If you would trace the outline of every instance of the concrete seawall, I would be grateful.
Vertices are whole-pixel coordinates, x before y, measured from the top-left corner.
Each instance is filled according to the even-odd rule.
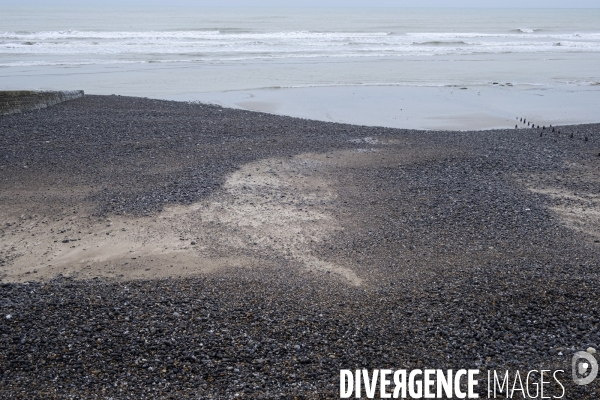
[[[0,91],[0,115],[5,115],[44,108],[61,102],[78,98],[85,96],[83,90],[76,90],[74,91]]]

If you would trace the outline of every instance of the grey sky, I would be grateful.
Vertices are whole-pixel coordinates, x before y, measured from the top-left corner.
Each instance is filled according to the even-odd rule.
[[[323,7],[366,7],[370,6],[383,7],[475,7],[494,8],[498,7],[505,8],[600,8],[600,1],[596,0],[484,0],[346,0],[342,1],[336,0],[0,0],[0,5],[25,5],[51,7],[56,6],[84,6],[88,5],[101,6],[136,6],[143,7],[160,5],[169,6],[266,6],[271,7],[275,6],[292,7],[314,6]]]

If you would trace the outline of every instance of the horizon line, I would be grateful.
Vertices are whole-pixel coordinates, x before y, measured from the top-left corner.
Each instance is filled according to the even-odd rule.
[[[252,8],[275,9],[296,9],[300,8],[329,9],[369,8],[388,9],[491,9],[489,10],[500,9],[537,10],[550,10],[554,9],[558,10],[573,9],[600,9],[600,5],[596,6],[568,7],[536,7],[502,6],[491,7],[481,6],[384,6],[372,5],[368,6],[346,5],[340,6],[336,5],[324,6],[317,6],[313,5],[307,6],[297,5],[293,6],[279,5],[266,6],[264,5],[204,5],[182,4],[165,5],[151,4],[139,4],[135,5],[110,3],[106,4],[90,4],[86,5],[78,4],[64,4],[49,5],[47,4],[40,5],[28,4],[0,4],[0,8],[5,7],[17,7],[22,8],[26,7],[45,8],[69,7],[72,8],[87,8],[91,7],[104,8],[149,8],[153,7],[166,8]]]

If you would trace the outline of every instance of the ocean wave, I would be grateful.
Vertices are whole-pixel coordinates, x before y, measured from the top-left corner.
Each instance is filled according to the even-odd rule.
[[[46,59],[50,62],[70,57],[82,60],[97,58],[99,62],[108,58],[139,62],[151,59],[155,62],[162,62],[162,58],[180,58],[182,62],[198,60],[198,54],[203,54],[200,61],[211,60],[278,59],[284,58],[345,57],[434,56],[484,54],[537,53],[600,52],[600,32],[554,34],[455,32],[413,32],[400,35],[387,32],[335,32],[293,31],[252,33],[224,32],[217,30],[187,30],[153,32],[77,31],[9,32],[0,33],[0,56],[23,58]]]
[[[58,31],[22,32],[0,32],[0,39],[25,40],[48,40],[91,39],[119,40],[128,39],[220,39],[224,38],[231,39],[291,38],[347,38],[374,37],[389,36],[389,32],[334,32],[300,31],[262,32],[242,32],[230,29],[228,30],[217,30],[213,31],[201,30],[172,31]]]
[[[405,43],[442,44],[448,42],[461,42],[465,39],[504,40],[543,39],[589,41],[600,41],[600,32],[572,33],[550,33],[536,34],[526,33],[532,30],[524,28],[518,33],[447,32],[412,32],[401,34],[386,32],[330,32],[308,31],[252,32],[241,32],[234,30],[206,30],[127,32],[129,31],[51,31],[29,32],[0,32],[0,40],[8,40],[18,42],[48,42],[73,43],[90,41],[117,43],[126,40],[132,40],[140,43],[165,42],[232,42],[263,41],[301,43],[325,43],[340,40],[352,40],[358,42],[362,40],[370,40],[381,43]]]
[[[139,39],[143,40],[164,39],[181,40],[192,39],[262,39],[266,38],[299,39],[307,39],[314,38],[318,39],[353,38],[379,38],[393,40],[409,37],[414,39],[421,38],[425,41],[458,40],[465,38],[545,38],[593,40],[600,40],[600,32],[585,32],[555,33],[544,31],[538,28],[520,28],[507,32],[408,32],[404,33],[384,31],[371,32],[335,31],[289,31],[255,32],[234,28],[172,30],[156,31],[80,31],[74,30],[52,31],[10,31],[0,32],[0,40],[5,39],[21,41],[70,40],[83,40],[88,39],[113,40]]]
[[[519,28],[515,30],[522,33],[532,33],[542,30],[539,28]]]
[[[411,55],[429,54],[436,55],[487,53],[559,53],[572,51],[593,52],[600,52],[600,42],[584,42],[571,40],[549,41],[411,41],[398,42],[378,41],[350,41],[346,40],[332,41],[282,41],[254,40],[245,42],[229,41],[208,43],[204,42],[173,42],[160,41],[148,42],[124,41],[113,43],[91,41],[69,42],[7,42],[0,44],[0,55],[32,55],[49,56],[72,55],[143,55],[177,54],[186,55],[198,53],[236,56],[240,54],[269,54],[285,56],[287,54],[307,54],[326,56],[343,56],[352,55],[357,52],[371,54],[374,58],[382,54]]]
[[[67,30],[63,31],[50,31],[28,32],[0,32],[0,39],[25,40],[56,40],[79,39],[120,39],[167,38],[180,39],[212,36],[219,35],[220,31],[150,31],[146,32],[108,31],[104,32],[100,31],[74,31]]]
[[[600,32],[590,32],[582,33],[578,32],[566,33],[550,33],[536,34],[514,33],[494,33],[472,32],[420,32],[416,33],[406,33],[406,37],[419,38],[424,38],[424,40],[446,40],[470,38],[480,38],[491,39],[495,38],[500,39],[524,39],[528,38],[537,40],[542,39],[549,39],[553,38],[558,39],[571,39],[596,41],[600,40]]]
[[[58,66],[71,67],[76,66],[99,65],[131,64],[139,64],[146,63],[146,61],[117,60],[59,60],[55,61],[43,60],[37,61],[20,61],[0,63],[0,68],[17,67],[25,67],[48,66]]]
[[[472,43],[468,43],[464,41],[429,41],[427,42],[415,42],[411,43],[414,45],[435,46],[445,46],[449,45],[453,46],[458,45],[472,45]]]

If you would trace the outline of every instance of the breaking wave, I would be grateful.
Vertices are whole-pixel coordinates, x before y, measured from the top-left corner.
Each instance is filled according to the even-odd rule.
[[[157,62],[232,60],[331,57],[388,57],[523,53],[600,52],[600,32],[573,33],[555,33],[541,32],[536,28],[520,28],[511,33],[455,32],[423,32],[397,33],[384,31],[376,32],[279,31],[275,32],[250,32],[232,29],[161,31],[78,31],[74,30],[26,32],[0,32],[0,54],[4,59],[2,66],[21,64],[42,65],[69,64],[96,63]]]

